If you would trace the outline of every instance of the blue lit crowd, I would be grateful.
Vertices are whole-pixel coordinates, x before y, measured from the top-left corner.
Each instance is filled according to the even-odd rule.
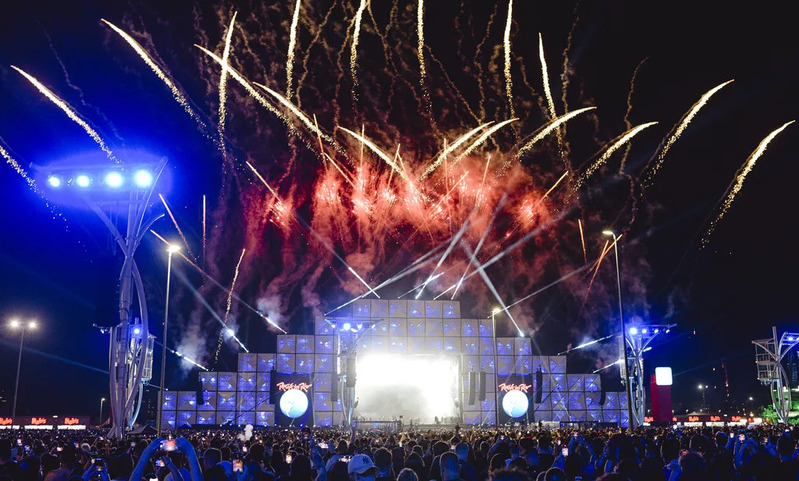
[[[630,433],[617,429],[462,429],[408,430],[403,432],[349,431],[331,429],[259,430],[185,430],[168,432],[162,437],[141,435],[111,440],[101,431],[0,431],[0,481],[379,481],[489,481],[698,480],[799,480],[798,430],[765,426],[749,429],[727,428],[643,428]]]

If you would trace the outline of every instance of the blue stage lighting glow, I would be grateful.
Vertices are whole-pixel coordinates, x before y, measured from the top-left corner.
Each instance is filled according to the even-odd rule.
[[[643,328],[645,329],[642,329],[642,334],[646,334],[648,333],[648,329],[647,328]]]
[[[116,188],[120,187],[123,183],[123,178],[121,174],[117,172],[109,172],[105,177],[105,182],[109,187]]]
[[[230,328],[226,328],[226,331],[225,331],[228,336],[234,336],[235,332]]]
[[[342,329],[346,331],[351,329],[351,324],[347,322],[342,325]]]
[[[638,329],[636,327],[633,327],[629,328],[629,334],[632,335],[637,335],[638,333]]]
[[[56,188],[58,188],[62,185],[62,181],[60,177],[56,176],[49,176],[48,179],[48,183],[51,187]]]
[[[76,176],[75,181],[76,185],[82,188],[86,188],[90,186],[91,182],[91,178],[87,175],[83,174],[79,174],[81,175]]]
[[[145,170],[140,170],[134,173],[134,181],[137,186],[141,188],[146,188],[152,185],[153,179],[153,175],[149,171]]]
[[[788,336],[787,339],[789,342],[793,342],[795,340],[794,336]]]
[[[134,336],[135,335],[140,335],[141,333],[141,329],[138,327],[137,327],[133,329]]]
[[[358,330],[362,329],[363,325],[362,323],[358,323],[356,326],[357,331]]]

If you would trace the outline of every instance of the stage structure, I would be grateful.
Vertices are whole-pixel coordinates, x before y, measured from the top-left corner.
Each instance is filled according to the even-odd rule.
[[[758,379],[762,384],[768,386],[771,394],[772,404],[781,423],[787,424],[791,405],[791,391],[786,372],[782,364],[783,359],[799,342],[799,333],[785,332],[778,339],[776,327],[772,327],[772,337],[770,338],[751,341],[755,346],[757,371]]]
[[[459,301],[444,301],[362,299],[328,317],[315,320],[315,335],[278,335],[277,353],[239,353],[238,372],[199,372],[201,391],[166,391],[161,419],[165,426],[242,425],[295,427],[306,426],[339,426],[355,420],[376,426],[401,419],[404,424],[458,423],[462,425],[486,425],[541,422],[606,423],[628,426],[626,393],[602,392],[599,374],[568,374],[565,356],[533,355],[529,337],[495,337],[491,319],[461,319]]]
[[[643,426],[646,412],[646,378],[644,372],[644,353],[650,349],[650,345],[655,338],[661,334],[668,333],[676,324],[650,325],[642,325],[634,323],[627,328],[626,342],[629,349],[627,358],[628,364],[627,374],[630,378],[624,381],[631,383],[628,391],[632,397],[631,410],[633,421],[632,427]]]

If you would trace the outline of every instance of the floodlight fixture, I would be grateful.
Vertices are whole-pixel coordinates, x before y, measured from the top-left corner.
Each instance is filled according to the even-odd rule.
[[[88,175],[84,174],[80,174],[75,177],[75,184],[79,187],[84,188],[88,188],[91,184],[91,179]]]
[[[119,172],[110,172],[106,174],[104,179],[105,183],[108,187],[114,188],[118,188],[122,186],[124,182],[124,178]]]
[[[135,172],[134,175],[134,182],[138,187],[142,188],[146,188],[152,185],[153,181],[153,177],[152,173],[147,170],[142,169]]]
[[[48,177],[47,181],[50,187],[54,188],[58,188],[62,186],[62,180],[59,176],[52,175]]]

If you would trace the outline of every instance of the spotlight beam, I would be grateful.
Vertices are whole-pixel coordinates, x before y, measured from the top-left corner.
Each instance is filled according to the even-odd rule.
[[[228,293],[230,290],[211,276],[199,266],[181,252],[179,251],[176,253],[179,255],[194,268],[203,275],[204,278],[210,281],[225,292]],[[232,297],[238,301],[247,308],[263,319],[269,324],[277,329],[284,334],[288,333],[276,323],[234,293]],[[160,235],[151,229],[150,232],[166,245],[170,245],[168,241]]]
[[[605,336],[601,338],[584,343],[572,348],[566,350],[557,354],[559,356],[593,345],[608,339],[613,338],[621,334],[610,334],[612,335]]]
[[[459,230],[453,238],[446,250],[440,258],[437,264],[428,278],[422,285],[415,297],[415,299],[419,299],[428,283],[432,281],[436,277],[435,274],[438,269],[446,259],[452,251],[465,232],[470,223],[468,217],[464,222]]]
[[[155,344],[164,348],[169,352],[173,354],[179,358],[188,362],[204,370],[205,371],[209,371],[209,369],[203,366],[197,362],[177,351],[168,347],[166,347],[161,343],[155,339]]]
[[[193,287],[184,273],[179,270],[175,270],[176,274],[180,279],[192,292],[195,296],[206,308],[212,315],[215,320],[221,325],[223,329],[227,328],[225,323],[209,304],[198,290]],[[240,346],[245,352],[250,352],[242,342],[238,338],[235,334],[231,334],[231,336]]]

